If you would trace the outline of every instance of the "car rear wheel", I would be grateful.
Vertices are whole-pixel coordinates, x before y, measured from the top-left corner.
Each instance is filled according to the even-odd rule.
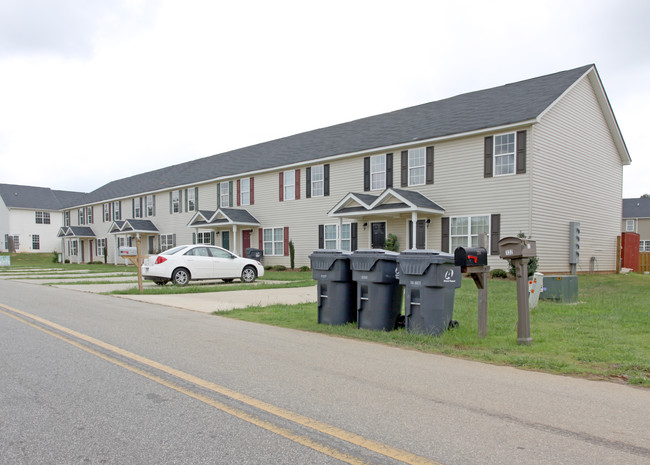
[[[243,282],[250,283],[254,282],[257,276],[257,273],[255,269],[251,266],[247,266],[243,269],[241,279]]]
[[[172,281],[175,285],[182,286],[186,286],[190,279],[190,274],[188,270],[184,268],[179,268],[173,271],[172,277]]]

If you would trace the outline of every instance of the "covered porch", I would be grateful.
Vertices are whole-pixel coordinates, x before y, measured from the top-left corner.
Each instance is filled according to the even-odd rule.
[[[349,193],[329,211],[327,215],[338,220],[338,230],[342,231],[344,222],[355,222],[359,248],[384,248],[389,234],[393,234],[398,238],[399,250],[435,248],[428,230],[433,218],[438,218],[444,215],[445,209],[419,192],[390,188],[377,195],[372,195],[364,193]],[[345,248],[342,243],[345,239],[342,234],[337,234],[336,248],[341,249]],[[323,242],[324,248],[334,248],[331,240],[328,244],[327,237]]]
[[[119,247],[124,246],[135,247],[136,243],[136,238],[139,234],[141,239],[142,254],[147,255],[154,254],[159,247],[158,241],[156,239],[160,234],[158,229],[151,220],[137,219],[129,219],[121,221],[114,221],[109,228],[109,233],[115,236],[113,255],[113,263],[117,265],[119,259],[121,265],[131,263],[124,259],[119,257]]]
[[[64,260],[67,259],[71,263],[75,262],[79,264],[94,261],[95,257],[93,251],[96,244],[96,236],[91,227],[85,226],[68,226],[59,228],[57,235],[61,240]]]
[[[192,217],[187,226],[193,229],[192,237],[194,243],[217,245],[238,255],[245,256],[245,250],[252,247],[257,248],[261,235],[260,224],[258,220],[245,209],[237,208],[220,208],[216,211],[200,210]]]

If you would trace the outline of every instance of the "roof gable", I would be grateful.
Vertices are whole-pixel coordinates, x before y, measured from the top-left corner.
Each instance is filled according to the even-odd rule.
[[[79,192],[52,190],[48,188],[8,184],[0,184],[0,196],[8,208],[16,208],[40,210],[60,210],[68,206],[81,204],[84,194]]]

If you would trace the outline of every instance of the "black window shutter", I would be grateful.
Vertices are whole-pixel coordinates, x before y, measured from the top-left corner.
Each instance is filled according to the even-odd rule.
[[[157,215],[156,214],[156,197],[157,196],[153,195],[152,206],[153,204],[153,216]]]
[[[306,170],[306,198],[311,198],[311,167],[307,167]]]
[[[490,250],[490,255],[499,255],[499,248],[498,243],[500,239],[500,214],[492,214],[491,217],[491,227]]]
[[[386,188],[392,188],[393,186],[393,153],[390,153],[386,154]]]
[[[144,198],[142,197],[139,198],[140,213],[140,217],[142,218],[145,216],[144,213],[144,208],[143,210],[144,202]]]
[[[198,192],[199,188],[197,187],[195,187],[195,211],[198,211],[199,209],[199,196]]]
[[[370,189],[370,157],[365,157],[364,160],[364,191],[369,191]]]
[[[173,241],[172,243],[173,247],[176,247],[176,234],[173,234]]]
[[[196,244],[196,238],[197,240],[196,234],[194,231],[192,234],[192,244]]]
[[[325,163],[324,168],[324,196],[329,196],[330,194],[330,165]]]
[[[233,207],[233,181],[229,181],[229,207]]]
[[[185,189],[185,211],[188,211],[189,209],[188,189]]]
[[[401,154],[401,187],[407,187],[408,185],[408,151],[402,151]]]
[[[169,195],[169,211],[171,215],[173,213],[172,202],[172,192],[170,192]]]
[[[353,251],[357,250],[358,246],[358,239],[357,241],[358,233],[358,223],[351,223],[351,251]]]
[[[486,178],[493,177],[493,136],[489,136],[484,138],[484,177]]]
[[[526,130],[523,131],[518,131],[517,134],[516,147],[517,145],[516,154],[516,174],[522,174],[526,173]]]
[[[434,148],[435,147],[431,146],[426,148],[426,184],[434,184]]]
[[[220,200],[221,202],[220,195],[220,183],[217,183],[217,209],[221,208],[220,207]]]
[[[320,224],[322,225],[318,225],[318,248],[320,249],[324,249],[324,225]]]
[[[442,239],[441,244],[441,248],[443,252],[449,252],[450,244],[450,221],[449,217],[441,217],[441,235]]]
[[[132,199],[132,218],[135,218],[135,199],[136,198]]]

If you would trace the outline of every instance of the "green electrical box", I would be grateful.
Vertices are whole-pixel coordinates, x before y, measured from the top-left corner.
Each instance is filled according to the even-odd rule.
[[[565,303],[574,303],[578,301],[578,276],[574,275],[544,275],[543,289],[539,299]]]

